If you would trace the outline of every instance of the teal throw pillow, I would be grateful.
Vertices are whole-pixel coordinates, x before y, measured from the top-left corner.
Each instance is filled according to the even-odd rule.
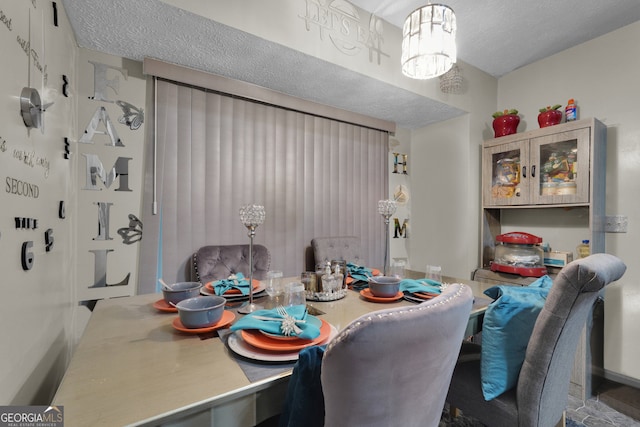
[[[520,370],[524,361],[526,349],[536,320],[546,300],[552,281],[548,276],[543,276],[526,287],[505,285],[500,285],[487,289],[484,293],[494,300],[487,308],[484,318],[482,330],[481,361],[481,377],[482,389],[485,400],[489,401],[510,389],[516,386]]]

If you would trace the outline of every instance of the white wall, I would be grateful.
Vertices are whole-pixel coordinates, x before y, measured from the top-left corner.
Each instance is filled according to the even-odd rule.
[[[480,161],[482,142],[492,136],[490,121],[496,105],[497,83],[496,79],[471,67],[460,65],[464,80],[463,89],[460,94],[441,94],[443,101],[463,105],[469,114],[410,132],[411,149],[410,163],[411,215],[411,234],[409,240],[409,257],[412,270],[424,271],[427,264],[441,265],[444,275],[469,279],[479,263],[480,215],[481,200]]]
[[[0,333],[0,404],[49,404],[90,314],[84,301],[135,294],[139,243],[126,244],[117,230],[130,227],[129,213],[140,218],[145,124],[135,130],[118,120],[124,116],[124,109],[114,101],[124,101],[140,109],[146,109],[146,78],[142,75],[140,63],[78,48],[61,2],[56,2],[58,26],[54,25],[53,2],[43,0],[21,1],[0,0],[0,48],[3,53],[2,76],[0,88],[4,101],[0,106],[0,168],[3,185],[0,199],[0,269],[2,276],[0,295],[3,303],[0,319],[5,326]],[[108,173],[118,157],[130,158],[127,178],[129,191],[116,191],[123,177],[117,177],[109,189],[99,182],[96,190],[86,190],[86,154],[97,155]],[[44,129],[27,129],[20,114],[20,93],[26,85],[38,89],[44,105],[53,101],[44,114]],[[91,143],[78,143],[99,108],[107,110],[113,134],[117,133],[122,145],[114,147],[110,142],[105,121],[100,119]],[[123,286],[97,286],[95,254],[90,251],[107,251],[106,280],[109,285],[121,282],[129,273],[130,279]],[[103,78],[109,82],[102,92],[108,100],[95,100],[94,63],[107,65]],[[32,268],[26,270],[22,265],[22,245],[32,241],[32,247],[26,253],[33,256]],[[24,229],[15,227],[15,217],[37,219],[37,228]],[[26,183],[38,191],[30,197],[18,194],[12,183]],[[108,223],[98,212],[97,202],[110,204]],[[45,233],[51,229],[53,244],[47,251]],[[107,234],[98,235],[99,222],[108,224]],[[59,216],[59,204],[65,202],[65,216]],[[65,137],[70,154],[65,158]],[[63,93],[63,74],[68,82]]]
[[[2,56],[0,91],[2,98],[0,105],[0,173],[3,189],[0,193],[0,297],[2,301],[0,341],[0,404],[28,404],[33,402],[48,403],[70,357],[74,292],[73,286],[75,258],[73,250],[74,196],[72,183],[75,172],[75,163],[63,157],[64,148],[63,139],[73,134],[77,100],[73,90],[76,79],[76,59],[77,51],[71,29],[59,1],[58,27],[54,26],[52,2],[43,0],[31,1],[1,0],[0,49]],[[44,103],[54,102],[44,114],[44,131],[37,129],[28,130],[20,115],[20,93],[27,85],[37,89]],[[38,187],[38,197],[16,195],[6,181],[15,179]],[[23,242],[32,242],[33,264],[31,270],[24,270],[20,261]],[[38,219],[37,229],[16,229],[14,221],[15,216]],[[53,246],[46,250],[45,233],[48,228],[53,232]],[[63,96],[63,75],[67,76],[70,83],[68,97]],[[66,217],[59,218],[58,209],[60,201],[66,202]]]
[[[469,185],[468,174],[470,164],[478,161],[478,153],[469,147],[469,116],[467,115],[412,132],[412,159],[411,178],[413,198],[412,203],[412,232],[409,252],[413,270],[424,271],[427,264],[441,266],[444,275],[470,279],[470,272],[477,262],[472,265],[467,264],[471,253],[475,254],[472,258],[477,259],[477,224],[479,220],[473,213],[478,211],[474,201],[477,201],[476,188]]]
[[[619,257],[626,262],[628,269],[623,278],[607,290],[605,304],[605,367],[608,376],[637,383],[640,378],[640,366],[637,362],[637,356],[640,352],[640,343],[637,339],[640,321],[640,267],[637,262],[637,243],[640,239],[640,127],[638,100],[640,93],[640,80],[637,75],[640,64],[637,43],[640,38],[640,23],[636,23],[513,72],[499,79],[497,109],[518,108],[522,118],[519,131],[536,129],[538,109],[555,103],[566,105],[568,98],[575,98],[579,109],[579,118],[596,117],[607,125],[607,215],[624,215],[628,217],[628,233],[606,234],[606,251]],[[578,242],[569,242],[572,249]]]

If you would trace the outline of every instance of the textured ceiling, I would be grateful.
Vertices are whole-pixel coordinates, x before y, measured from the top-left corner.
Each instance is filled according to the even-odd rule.
[[[140,61],[146,56],[249,82],[298,97],[395,122],[402,128],[413,129],[464,114],[461,110],[265,40],[156,0],[62,0],[79,45],[91,49]],[[450,0],[446,3],[455,10],[458,22],[458,59],[497,77],[525,65],[636,21],[640,19],[640,2],[636,0],[519,0],[515,1],[493,0],[476,1]],[[352,3],[400,27],[408,13],[427,2],[421,0],[353,0]]]

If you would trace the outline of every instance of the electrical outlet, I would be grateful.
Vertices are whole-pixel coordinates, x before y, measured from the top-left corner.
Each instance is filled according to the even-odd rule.
[[[605,227],[604,231],[612,233],[626,233],[628,226],[628,220],[627,216],[621,215],[615,215],[611,216],[605,216]]]

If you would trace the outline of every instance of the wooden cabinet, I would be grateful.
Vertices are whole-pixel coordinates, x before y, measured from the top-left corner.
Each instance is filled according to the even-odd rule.
[[[508,141],[502,137],[485,142],[483,152],[483,201],[485,206],[511,206],[589,203],[590,137],[590,126],[580,127],[564,125],[554,126],[554,129],[562,126],[566,129],[552,133],[546,132],[539,135],[535,131],[509,137]]]
[[[591,253],[604,252],[604,244],[606,127],[596,119],[586,119],[484,141],[482,160],[482,232],[481,267],[486,268],[493,259],[496,236],[509,231],[526,231],[540,236],[547,242],[554,239],[556,244],[551,246],[557,250],[573,250],[582,239],[590,239]],[[519,223],[526,229],[518,230],[503,227],[505,222],[516,227]],[[574,235],[565,232],[570,228],[577,230]],[[535,230],[544,230],[546,235],[536,234]]]
[[[474,275],[474,280],[490,282],[495,279],[504,283],[525,284],[520,276],[503,274],[497,278],[489,269],[494,258],[496,237],[501,234],[516,231],[527,232],[539,236],[555,250],[573,251],[581,240],[589,238],[591,253],[604,252],[606,136],[606,127],[596,119],[585,119],[484,141],[482,158],[482,202],[480,268]],[[585,399],[592,395],[592,372],[601,368],[602,339],[594,339],[594,333],[601,330],[600,317],[596,316],[591,319],[581,338],[572,375],[570,390],[572,395]]]

